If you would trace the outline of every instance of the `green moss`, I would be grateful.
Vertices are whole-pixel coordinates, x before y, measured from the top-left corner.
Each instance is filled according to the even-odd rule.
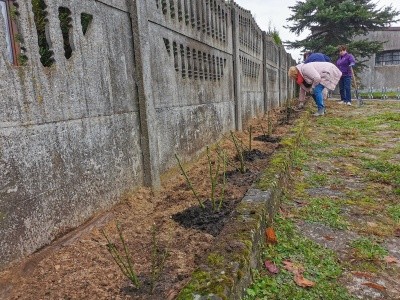
[[[216,267],[220,267],[224,266],[225,262],[224,257],[221,255],[216,253],[212,253],[208,255],[207,258],[208,263]]]
[[[194,295],[209,295],[213,294],[218,296],[224,300],[228,300],[227,296],[225,295],[226,289],[232,286],[234,281],[232,278],[224,274],[214,274],[210,272],[200,271],[196,271],[192,274],[192,278],[188,285],[184,287],[179,294],[176,299],[179,300],[185,300],[194,299]]]
[[[37,31],[38,39],[39,50],[40,58],[42,65],[46,67],[50,67],[54,61],[53,57],[53,53],[50,49],[50,47],[46,37],[46,27],[48,22],[46,16],[46,9],[47,7],[44,0],[32,0],[32,7],[34,15],[34,19]]]

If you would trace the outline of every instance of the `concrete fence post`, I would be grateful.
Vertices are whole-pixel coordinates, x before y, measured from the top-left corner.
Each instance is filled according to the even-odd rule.
[[[141,144],[143,156],[144,178],[144,185],[157,189],[161,186],[160,179],[159,152],[158,153],[157,127],[156,114],[152,86],[150,47],[150,40],[148,22],[146,1],[131,1],[127,0],[131,17],[133,36],[135,59],[135,75],[137,86],[136,85],[139,101],[139,107],[141,134]]]
[[[234,2],[231,2],[232,24],[232,34],[233,56],[233,70],[234,92],[235,114],[235,124],[236,130],[242,130],[242,113],[241,90],[241,82],[240,78],[241,74],[240,55],[240,50],[239,32],[240,28],[239,21],[239,14],[237,13],[237,9]]]
[[[263,31],[262,34],[262,39],[263,59],[263,64],[262,66],[263,78],[264,102],[264,113],[267,113],[270,109],[271,108],[268,101],[269,101],[268,96],[268,84],[269,78],[267,70],[267,35],[265,31]]]

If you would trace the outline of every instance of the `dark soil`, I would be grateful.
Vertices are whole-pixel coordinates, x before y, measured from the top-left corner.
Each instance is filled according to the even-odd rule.
[[[243,173],[241,173],[239,169],[234,169],[236,170],[227,171],[226,174],[228,182],[236,186],[250,186],[255,179],[257,178],[258,174],[257,172],[253,172],[249,169],[248,169]]]
[[[244,150],[243,156],[245,161],[254,161],[258,159],[264,159],[268,157],[267,153],[261,151],[257,149],[251,149],[253,150],[245,151]]]
[[[236,207],[237,201],[223,201],[220,205],[219,200],[215,200],[214,206],[211,200],[206,200],[208,201],[203,202],[204,208],[199,205],[193,206],[172,216],[172,219],[177,222],[181,225],[186,228],[190,228],[197,229],[204,231],[210,234],[214,237],[218,235]]]
[[[242,152],[243,157],[244,161],[252,162],[259,159],[264,159],[268,157],[268,154],[257,149],[253,149],[251,150],[246,150]],[[240,161],[240,159],[238,155],[236,155],[235,158],[236,161]]]
[[[281,138],[279,137],[275,137],[268,135],[262,134],[264,135],[262,135],[255,137],[254,138],[255,141],[259,141],[271,143],[276,143],[280,142]]]

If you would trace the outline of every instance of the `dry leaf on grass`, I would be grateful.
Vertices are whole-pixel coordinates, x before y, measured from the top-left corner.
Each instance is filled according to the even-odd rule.
[[[273,274],[277,274],[279,273],[279,269],[278,268],[272,261],[266,260],[264,263],[265,266],[268,271]]]
[[[389,256],[385,256],[384,259],[385,262],[388,263],[392,263],[399,264],[400,262],[396,257]]]
[[[286,270],[295,274],[304,272],[304,268],[301,265],[297,264],[292,263],[294,262],[288,261],[283,261],[284,267]]]
[[[269,244],[276,244],[277,242],[277,238],[274,229],[271,227],[267,227],[265,231],[266,243]]]
[[[304,267],[299,264],[295,264],[290,261],[283,261],[284,266],[284,270],[285,269],[294,274],[294,280],[297,285],[304,288],[308,287],[312,287],[316,284],[315,283],[303,277]]]
[[[365,272],[358,271],[355,271],[351,272],[353,275],[359,278],[366,278],[370,279],[374,277],[372,274]]]
[[[386,287],[379,284],[378,284],[371,282],[366,282],[361,285],[364,285],[374,289],[381,291],[385,291],[386,289]]]
[[[335,240],[335,238],[331,236],[327,235],[323,237],[325,238],[325,239],[329,241],[331,241]]]
[[[311,287],[315,286],[315,282],[313,282],[305,278],[304,278],[302,274],[298,273],[299,274],[295,274],[294,279],[295,282],[298,286],[306,288],[307,287]]]

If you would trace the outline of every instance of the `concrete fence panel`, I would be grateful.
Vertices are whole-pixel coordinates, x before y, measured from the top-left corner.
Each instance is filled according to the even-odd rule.
[[[101,209],[109,207],[119,199],[122,192],[143,182],[143,172],[138,109],[134,75],[133,47],[130,17],[124,1],[114,1],[115,6],[98,1],[54,1],[48,1],[45,11],[47,15],[46,37],[53,60],[51,66],[43,66],[40,55],[44,51],[38,47],[38,35],[31,1],[19,1],[17,20],[27,59],[23,65],[13,66],[1,54],[0,59],[1,90],[0,107],[0,266],[31,253],[49,242],[62,232],[79,225]],[[70,12],[69,16],[71,24],[70,35],[71,56],[66,59],[63,38],[60,26],[60,11]],[[81,19],[82,13],[94,16],[86,34],[82,32]],[[6,50],[2,43],[0,50],[3,54]]]
[[[0,268],[48,244],[57,236],[81,224],[97,213],[112,206],[124,192],[143,185],[157,187],[160,183],[160,175],[176,164],[174,153],[185,159],[189,159],[229,130],[242,128],[248,120],[284,103],[292,93],[292,86],[287,80],[287,68],[290,58],[282,47],[278,47],[257,25],[250,13],[231,1],[215,0],[84,0],[1,1],[0,29],[0,191]]]
[[[221,134],[234,128],[234,110],[232,74],[233,70],[231,33],[232,31],[230,7],[223,1],[219,0],[208,1],[202,0],[186,0],[154,1],[147,1],[149,41],[150,47],[149,69],[152,83],[151,87],[154,100],[154,107],[156,118],[156,134],[158,138],[158,155],[161,173],[177,163],[174,156],[175,153],[184,158],[189,158],[199,151],[206,145],[218,139]]]
[[[263,39],[265,51],[264,66],[265,70],[266,100],[267,106],[267,110],[278,107],[279,105],[280,90],[279,89],[279,47],[276,45],[271,36],[268,36],[265,34]]]

